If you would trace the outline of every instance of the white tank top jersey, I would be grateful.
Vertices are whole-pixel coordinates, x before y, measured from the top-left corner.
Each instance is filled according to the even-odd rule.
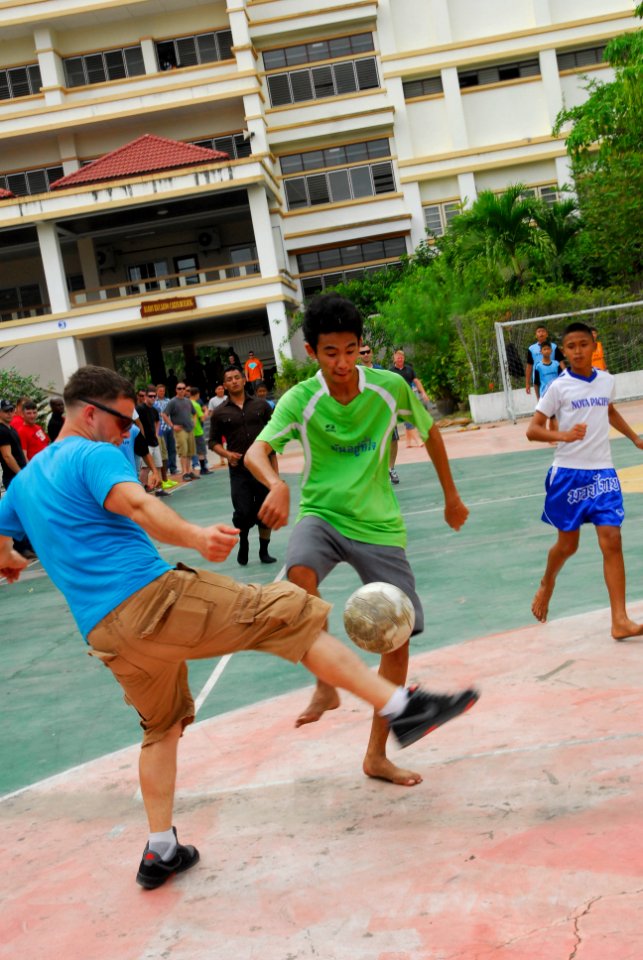
[[[609,438],[608,406],[614,400],[615,378],[606,371],[593,369],[591,377],[587,378],[574,374],[568,369],[557,378],[537,404],[536,409],[549,418],[557,417],[559,431],[568,431],[577,423],[587,423],[587,431],[584,439],[572,442],[561,442],[557,444],[553,466],[585,470],[609,468],[613,467]]]

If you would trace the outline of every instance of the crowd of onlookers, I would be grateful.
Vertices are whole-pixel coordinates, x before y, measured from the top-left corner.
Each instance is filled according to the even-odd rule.
[[[227,399],[223,384],[194,385],[176,377],[171,370],[166,383],[148,384],[137,389],[136,407],[133,427],[124,438],[120,449],[131,464],[137,478],[152,495],[168,497],[174,488],[209,475],[214,467],[208,464],[209,423],[213,412]],[[21,396],[14,401],[8,398],[0,399],[0,464],[3,486],[6,490],[18,472],[26,467],[29,462],[58,437],[65,420],[64,400],[60,397],[51,397],[46,407],[27,396]],[[244,365],[232,351],[227,366],[235,366],[244,374],[248,394],[268,399],[268,390],[263,379],[263,363],[250,351]],[[35,557],[30,543],[26,540],[16,545],[19,552],[31,560]],[[227,466],[229,461],[218,455],[213,466]]]

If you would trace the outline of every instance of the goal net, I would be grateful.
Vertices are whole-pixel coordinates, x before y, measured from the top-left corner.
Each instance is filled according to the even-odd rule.
[[[559,346],[562,332],[568,324],[577,320],[597,329],[598,339],[602,345],[607,369],[613,374],[630,373],[643,370],[643,301],[599,307],[566,313],[512,321],[497,322],[495,326],[501,375],[508,418],[515,420],[518,415],[527,414],[534,405],[533,401],[526,407],[519,392],[526,396],[525,387],[525,368],[528,361],[528,348],[536,341],[535,332],[538,326],[546,326],[551,341]]]

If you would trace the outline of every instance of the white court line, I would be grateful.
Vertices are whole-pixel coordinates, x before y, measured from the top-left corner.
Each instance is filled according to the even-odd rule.
[[[527,495],[512,496],[504,498],[481,500],[467,503],[466,506],[470,509],[479,506],[494,504],[504,503],[535,498],[544,499],[544,492],[538,492],[538,493]],[[404,517],[416,516],[428,513],[439,512],[444,512],[444,505],[417,511],[405,512]]]

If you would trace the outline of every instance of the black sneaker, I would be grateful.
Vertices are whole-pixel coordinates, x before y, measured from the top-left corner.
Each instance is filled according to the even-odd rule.
[[[395,735],[401,747],[406,747],[472,707],[479,698],[479,692],[474,689],[469,689],[453,695],[440,695],[427,692],[416,686],[409,688],[409,700],[403,713],[388,724]]]
[[[181,873],[189,869],[199,861],[199,854],[195,847],[191,845],[184,846],[178,843],[177,849],[171,860],[164,862],[156,852],[149,850],[149,845],[146,845],[136,878],[137,883],[146,889],[155,889],[162,885],[174,874]],[[176,838],[176,830],[173,826],[174,834]]]
[[[392,484],[397,485],[400,481],[399,476],[395,469],[391,468],[389,471],[390,480]]]

